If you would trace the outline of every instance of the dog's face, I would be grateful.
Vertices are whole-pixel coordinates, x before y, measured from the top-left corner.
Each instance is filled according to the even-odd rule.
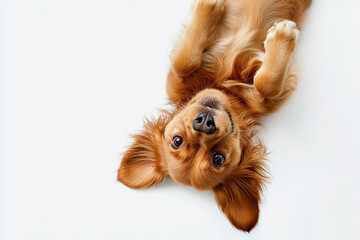
[[[260,199],[259,193],[265,176],[264,171],[263,159],[265,155],[265,150],[261,143],[252,140],[256,121],[241,113],[241,108],[233,109],[236,105],[231,97],[220,91],[212,89],[213,90],[203,90],[182,107],[178,106],[175,112],[163,115],[155,120],[146,120],[143,131],[134,136],[134,142],[125,152],[118,173],[118,180],[130,188],[144,188],[161,182],[166,176],[170,176],[178,183],[185,185],[190,185],[199,190],[213,190],[218,204],[233,225],[239,229],[246,231],[251,230],[257,222],[259,210],[258,204]]]
[[[167,170],[169,174],[176,182],[186,185],[190,185],[199,190],[206,190],[211,189],[225,180],[238,167],[241,157],[239,131],[237,124],[232,120],[236,114],[231,107],[231,103],[227,96],[218,90],[205,90],[196,96],[178,112],[165,128],[163,140],[164,148],[164,156],[167,163]]]

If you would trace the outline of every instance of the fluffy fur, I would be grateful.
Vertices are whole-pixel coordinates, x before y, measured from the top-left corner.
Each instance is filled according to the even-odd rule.
[[[221,209],[235,227],[244,231],[250,231],[258,222],[260,196],[267,174],[265,163],[266,149],[256,135],[257,118],[276,111],[288,98],[296,87],[297,79],[292,62],[292,54],[295,48],[301,23],[304,18],[303,12],[310,4],[312,0],[198,0],[193,2],[188,20],[185,24],[171,56],[172,67],[169,72],[167,82],[167,93],[174,106],[174,110],[161,113],[157,119],[145,121],[143,130],[134,136],[134,141],[124,154],[118,173],[118,180],[127,186],[133,188],[144,188],[161,182],[165,177],[170,176],[178,183],[192,186],[199,190],[212,190]],[[193,129],[193,121],[198,115],[207,110],[213,115],[217,131],[211,135]],[[212,157],[218,151],[227,156],[224,163],[221,167],[212,165]],[[174,136],[182,136],[183,142],[179,148],[173,148],[172,143]]]

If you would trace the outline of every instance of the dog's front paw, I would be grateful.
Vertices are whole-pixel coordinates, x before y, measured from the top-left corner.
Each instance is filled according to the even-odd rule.
[[[212,17],[219,17],[223,14],[224,8],[224,0],[198,0],[196,3],[196,8],[206,12],[210,13]]]
[[[279,48],[279,47],[283,49],[284,45],[288,51],[293,52],[296,46],[296,43],[299,36],[299,31],[296,27],[296,23],[292,21],[288,20],[285,20],[274,24],[269,30],[266,39],[264,43],[265,48],[265,52],[271,51],[273,49]],[[277,45],[281,44],[281,46]]]

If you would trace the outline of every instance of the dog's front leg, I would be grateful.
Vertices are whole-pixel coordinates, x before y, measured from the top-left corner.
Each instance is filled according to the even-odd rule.
[[[289,63],[293,52],[294,51],[299,33],[294,22],[289,20],[285,20],[275,24],[269,31],[264,43],[265,51],[265,55],[263,64],[254,77],[254,84],[257,90],[262,94],[265,99],[271,100],[275,100],[285,97],[283,96],[287,91],[286,80],[288,76]]]
[[[209,33],[213,28],[219,20],[223,13],[224,7],[224,0],[198,0],[195,4],[194,10],[190,24],[186,28],[179,45],[177,49],[173,53],[171,58],[172,64],[172,69],[178,77],[184,77],[189,75],[193,72],[200,67],[201,63],[202,53],[205,47],[206,43]]]

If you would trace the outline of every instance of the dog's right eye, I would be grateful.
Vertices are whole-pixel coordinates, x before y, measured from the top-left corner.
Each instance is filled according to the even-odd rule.
[[[212,158],[213,165],[216,167],[220,167],[224,164],[226,156],[225,158],[225,155],[222,153],[218,153],[220,152],[216,153],[215,153]]]
[[[178,149],[183,143],[183,138],[179,135],[175,135],[172,140],[172,146],[174,149]]]

